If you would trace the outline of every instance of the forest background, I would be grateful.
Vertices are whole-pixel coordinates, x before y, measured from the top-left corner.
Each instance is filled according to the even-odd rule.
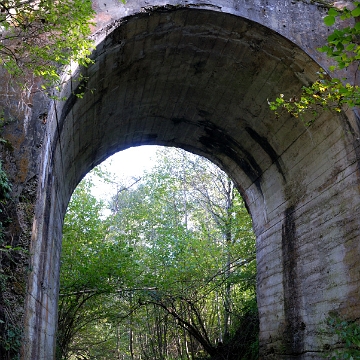
[[[58,359],[206,359],[257,359],[258,320],[256,302],[256,275],[255,242],[251,221],[240,195],[227,175],[207,160],[178,149],[160,148],[156,154],[155,165],[140,177],[115,182],[112,175],[100,167],[79,184],[70,202],[64,225],[58,332]],[[97,177],[114,184],[114,194],[108,204],[91,194]]]

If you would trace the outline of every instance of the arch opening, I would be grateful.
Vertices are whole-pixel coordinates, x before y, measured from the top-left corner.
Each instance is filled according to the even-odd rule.
[[[178,149],[148,146],[142,152],[140,148],[126,150],[112,157],[110,165],[104,164],[84,178],[73,194],[64,220],[61,264],[57,348],[58,358],[87,357],[112,358],[116,355],[118,359],[165,358],[178,359],[204,357],[206,353],[214,358],[243,359],[257,359],[258,320],[256,302],[256,277],[255,240],[250,217],[233,183],[219,168],[202,158]],[[152,155],[152,162],[146,164],[145,171],[136,171],[137,164],[124,161],[128,156],[139,159],[140,165],[145,165],[139,154],[148,159],[149,151]]]
[[[269,110],[267,101],[280,93],[297,94],[301,86],[315,79],[318,65],[296,46],[276,33],[256,23],[228,14],[198,9],[158,9],[149,13],[141,13],[126,19],[99,44],[94,54],[94,64],[84,71],[83,82],[69,84],[68,100],[56,106],[44,153],[43,176],[41,195],[44,201],[38,208],[35,236],[40,239],[34,244],[33,259],[34,268],[28,301],[27,336],[38,341],[29,341],[27,351],[32,357],[52,359],[53,354],[62,221],[71,193],[84,175],[93,167],[115,152],[133,146],[151,144],[179,147],[207,158],[224,170],[236,183],[251,213],[257,238],[258,298],[260,317],[260,345],[263,356],[270,359],[274,353],[277,359],[295,356],[300,359],[322,351],[321,339],[315,334],[318,325],[334,307],[346,308],[350,288],[341,295],[333,296],[331,283],[342,284],[352,282],[347,263],[338,258],[339,251],[348,254],[355,240],[343,244],[343,237],[354,239],[355,226],[339,227],[336,221],[357,205],[353,195],[341,196],[341,191],[351,186],[356,194],[357,161],[350,126],[343,115],[323,113],[309,129],[299,120],[285,114],[278,118]],[[324,288],[321,295],[316,292],[320,282]],[[86,89],[81,99],[73,94]],[[33,313],[41,314],[41,320],[34,318]]]

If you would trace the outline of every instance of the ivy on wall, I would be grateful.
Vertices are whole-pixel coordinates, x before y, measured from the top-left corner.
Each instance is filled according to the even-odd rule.
[[[3,171],[1,160],[0,163],[0,210],[0,214],[3,213],[3,206],[5,202],[9,197],[9,196],[11,189],[11,185],[8,179],[7,175],[4,170]],[[3,221],[0,221],[0,241],[3,237]]]

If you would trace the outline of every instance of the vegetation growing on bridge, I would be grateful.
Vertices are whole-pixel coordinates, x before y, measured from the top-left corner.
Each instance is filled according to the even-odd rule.
[[[14,323],[8,313],[10,309],[8,302],[5,295],[14,278],[8,270],[9,268],[9,263],[16,263],[16,253],[19,249],[5,243],[5,227],[8,223],[10,219],[6,209],[7,203],[10,198],[11,184],[6,173],[2,167],[2,163],[0,160],[0,304],[7,310],[0,312],[0,358],[4,357],[4,360],[15,358],[19,351],[21,346],[22,334],[21,328]]]
[[[298,117],[310,111],[316,117],[320,109],[333,110],[337,112],[341,111],[344,105],[352,107],[360,105],[360,87],[355,83],[356,79],[349,80],[345,78],[341,79],[335,77],[329,78],[328,74],[321,69],[319,72],[319,79],[308,87],[303,87],[300,97],[294,96],[287,99],[282,93],[275,101],[269,103],[271,109],[276,111],[280,108],[284,109],[294,116]],[[329,9],[328,14],[324,19],[324,23],[328,26],[333,26],[335,22],[353,20],[353,24],[333,31],[327,39],[327,44],[317,50],[326,53],[328,57],[334,60],[336,65],[329,67],[332,72],[350,67],[358,71],[360,58],[360,47],[359,43],[360,29],[360,21],[358,21],[360,14],[360,2],[353,2],[354,8],[352,9],[345,8],[341,10],[333,8]]]
[[[331,312],[326,322],[326,327],[322,330],[324,334],[336,336],[338,342],[334,349],[330,349],[329,353],[326,353],[325,356],[327,359],[336,360],[351,360],[360,359],[360,326],[357,321],[351,320],[346,320],[341,317],[337,312]],[[325,345],[325,349],[329,347],[328,345]]]
[[[167,150],[158,155],[158,164],[133,186],[121,184],[111,202],[111,215],[105,218],[101,215],[104,205],[90,194],[92,183],[86,180],[75,191],[65,219],[59,308],[58,359],[89,358],[104,359],[209,359],[257,359],[258,323],[255,290],[256,273],[255,256],[255,240],[250,219],[240,196],[227,176],[211,163],[178,150],[171,153]]]
[[[10,74],[22,79],[22,86],[24,80],[33,76],[39,76],[44,79],[46,85],[53,85],[58,84],[60,80],[59,69],[69,65],[74,61],[82,65],[87,65],[90,61],[89,56],[92,45],[90,38],[91,31],[90,27],[94,14],[91,0],[63,0],[59,1],[47,0],[8,0],[0,2],[0,29],[1,33],[0,50],[0,63]]]

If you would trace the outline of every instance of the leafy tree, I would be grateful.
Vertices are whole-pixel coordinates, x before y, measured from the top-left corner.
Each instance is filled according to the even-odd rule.
[[[164,150],[159,156],[158,165],[149,173],[144,176],[140,186],[127,192],[122,192],[115,198],[116,221],[124,235],[141,255],[142,262],[145,267],[144,276],[140,281],[153,290],[136,293],[137,301],[148,308],[161,308],[169,323],[169,315],[173,322],[172,327],[181,327],[195,346],[186,345],[194,355],[201,350],[214,357],[219,351],[218,344],[229,340],[235,331],[236,318],[241,312],[233,303],[232,297],[239,297],[240,287],[246,288],[248,299],[254,299],[255,283],[254,237],[251,230],[251,223],[240,196],[226,175],[210,163],[200,158],[188,155],[182,150]],[[151,343],[156,343],[159,339],[155,337]],[[149,358],[160,358],[152,354]]]
[[[89,56],[92,43],[89,37],[91,33],[90,27],[94,14],[91,0],[6,0],[0,2],[0,22],[2,39],[0,45],[0,64],[13,76],[25,75],[25,79],[29,75],[41,76],[45,81],[45,85],[53,85],[60,82],[60,70],[69,65],[74,61],[82,65],[87,65],[90,61]]]
[[[129,268],[133,269],[131,249],[121,242],[114,236],[108,240],[110,232],[110,222],[102,218],[102,212],[105,205],[91,194],[92,183],[88,180],[82,182],[77,188],[68,207],[63,229],[63,241],[61,274],[58,327],[58,359],[67,359],[70,354],[80,352],[88,349],[83,346],[79,348],[76,339],[83,336],[84,330],[88,331],[92,327],[104,329],[108,324],[106,318],[110,316],[116,317],[121,315],[112,311],[113,299],[120,290],[126,286],[126,275]],[[96,343],[103,335],[98,332],[86,334],[86,341]]]
[[[255,277],[254,236],[251,230],[251,221],[245,209],[240,196],[227,176],[210,163],[180,151],[171,152],[167,150],[161,153],[156,167],[134,182],[136,186],[119,186],[111,204],[113,213],[105,220],[100,220],[101,206],[89,194],[90,187],[83,185],[75,194],[69,209],[64,230],[64,252],[62,276],[60,314],[59,327],[62,334],[67,328],[71,334],[62,358],[72,355],[93,357],[105,359],[189,359],[210,356],[214,359],[224,352],[229,360],[233,354],[246,353],[251,347],[249,343],[256,343],[257,331],[257,313],[255,295]],[[244,318],[248,324],[254,324],[252,330],[238,332],[238,325],[246,329]],[[246,335],[241,349],[233,345]],[[256,345],[253,355],[244,355],[246,359],[256,358]],[[104,250],[109,248],[114,249],[114,257]]]
[[[360,90],[359,86],[345,78],[341,79],[334,77],[330,78],[327,73],[321,69],[319,72],[319,79],[310,86],[302,88],[301,96],[288,99],[282,94],[273,102],[269,102],[270,109],[276,111],[280,108],[284,109],[297,118],[306,112],[311,112],[316,116],[319,109],[328,109],[340,112],[344,105],[352,107],[360,105]],[[334,25],[337,21],[352,20],[352,25],[343,27],[339,29],[335,29],[327,39],[327,44],[317,50],[326,53],[328,57],[334,60],[336,65],[329,68],[331,72],[353,66],[358,70],[360,57],[360,46],[358,40],[360,33],[360,24],[359,20],[360,12],[360,2],[354,2],[351,10],[347,8],[341,9],[330,8],[327,15],[324,19],[324,23],[328,26]]]

